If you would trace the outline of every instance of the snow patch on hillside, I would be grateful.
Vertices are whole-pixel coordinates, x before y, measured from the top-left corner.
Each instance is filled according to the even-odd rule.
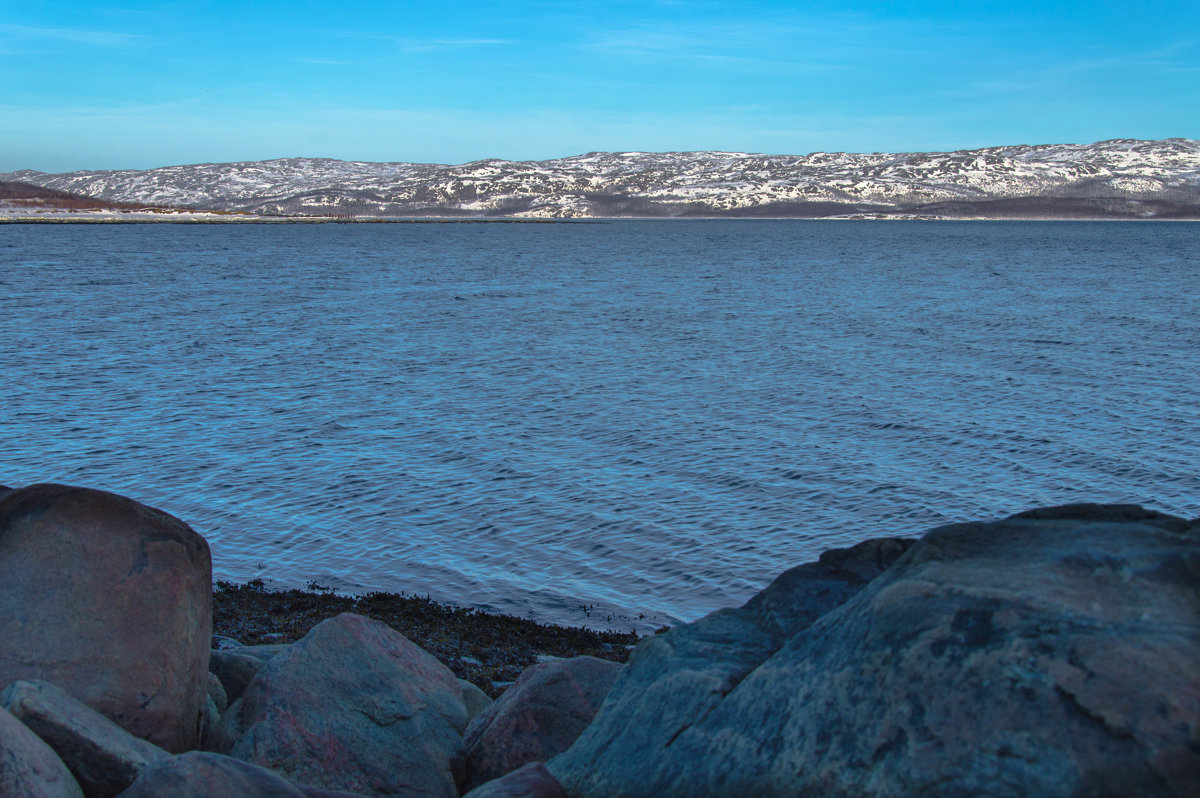
[[[564,218],[588,216],[704,214],[820,203],[844,204],[849,211],[903,210],[926,204],[1036,197],[1169,201],[1189,205],[1200,205],[1200,142],[1184,138],[1157,141],[1115,140],[1086,145],[1021,145],[942,153],[811,153],[807,155],[769,155],[735,152],[593,153],[543,161],[482,160],[460,165],[355,162],[318,158],[289,158],[266,161],[175,166],[149,170],[90,171],[56,174],[22,171],[0,177],[116,201],[274,214],[393,216],[430,215],[492,215]]]

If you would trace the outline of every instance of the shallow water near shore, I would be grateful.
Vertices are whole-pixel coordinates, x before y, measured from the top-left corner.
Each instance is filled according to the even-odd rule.
[[[1032,222],[613,221],[570,225],[468,225],[8,226],[0,233],[0,484],[58,481],[113,490],[170,511],[210,540],[217,578],[412,592],[551,622],[645,629],[741,603],[786,568],[877,534],[913,536],[942,523],[1000,517],[1032,506],[1079,501],[1134,502],[1188,517],[1200,515],[1200,299],[1200,225]]]

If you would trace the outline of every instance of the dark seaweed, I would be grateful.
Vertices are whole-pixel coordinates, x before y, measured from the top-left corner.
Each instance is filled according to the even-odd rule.
[[[360,596],[346,596],[314,585],[315,590],[268,590],[260,580],[244,584],[218,582],[213,593],[213,634],[232,638],[245,645],[296,642],[321,620],[350,611],[384,622],[446,664],[458,677],[473,682],[494,698],[541,655],[560,657],[589,655],[624,663],[639,638],[633,634],[546,625],[527,619],[464,608],[413,595],[375,592]]]

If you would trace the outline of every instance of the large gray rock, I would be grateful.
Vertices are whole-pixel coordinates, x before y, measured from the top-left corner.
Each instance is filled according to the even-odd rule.
[[[492,705],[493,701],[483,690],[473,683],[460,678],[459,683],[462,689],[462,699],[467,712],[467,725],[482,712]]]
[[[510,688],[471,722],[464,736],[467,774],[463,789],[470,789],[515,770],[528,763],[547,761],[567,749],[591,721],[623,668],[622,664],[588,656],[583,656],[535,665],[525,670]]]
[[[246,653],[239,649],[212,649],[210,653],[209,671],[218,678],[224,688],[228,705],[240,697],[245,688],[257,673],[264,660]]]
[[[213,745],[224,753],[276,770],[292,779],[316,786],[380,796],[418,796],[455,798],[462,773],[462,734],[467,719],[460,684],[447,667],[383,623],[349,613],[319,623],[307,636],[266,662],[222,719],[212,737]]]
[[[567,794],[542,762],[531,762],[497,779],[488,782],[470,791],[463,798],[568,798]]]
[[[259,662],[264,662],[268,661],[279,654],[289,649],[291,644],[287,643],[277,643],[273,644],[260,644],[243,646],[236,651],[258,658]]]
[[[22,722],[52,748],[67,766],[88,798],[111,798],[126,789],[146,766],[170,757],[163,749],[133,736],[94,710],[49,683],[34,681],[17,681],[0,692],[0,704]]]
[[[219,722],[221,715],[228,709],[228,701],[224,687],[218,677],[210,671],[208,675],[208,690],[202,715],[202,727],[201,732],[202,744],[211,734]]]
[[[228,708],[229,700],[223,684],[217,676],[210,671],[208,675],[208,682],[207,697],[218,714],[223,712]]]
[[[872,542],[789,572],[740,610],[723,611],[640,644],[599,715],[571,749],[550,763],[549,768],[572,796],[1120,796],[1195,796],[1200,790],[1200,524],[1127,506],[1081,505],[1025,513],[1000,522],[953,525],[933,530],[879,576],[870,555],[884,553],[877,564],[886,565],[894,542]]]
[[[225,756],[213,753],[192,752],[170,758],[146,769],[128,790],[120,798],[354,798],[352,794],[311,788],[293,783],[268,769]]]
[[[4,709],[0,708],[0,797],[9,798],[83,798],[83,793],[65,765],[52,749],[28,728]]]
[[[32,485],[0,497],[0,636],[0,685],[26,678],[53,683],[134,734],[174,752],[196,746],[206,691],[211,619],[211,561],[207,543],[178,519],[112,493],[58,485]]]

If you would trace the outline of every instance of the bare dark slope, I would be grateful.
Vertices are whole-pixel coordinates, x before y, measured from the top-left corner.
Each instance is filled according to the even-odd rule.
[[[126,211],[150,209],[155,210],[163,210],[164,206],[152,206],[140,203],[117,202],[17,181],[0,181],[0,203],[35,209],[57,209],[67,211],[108,210],[121,210]]]

